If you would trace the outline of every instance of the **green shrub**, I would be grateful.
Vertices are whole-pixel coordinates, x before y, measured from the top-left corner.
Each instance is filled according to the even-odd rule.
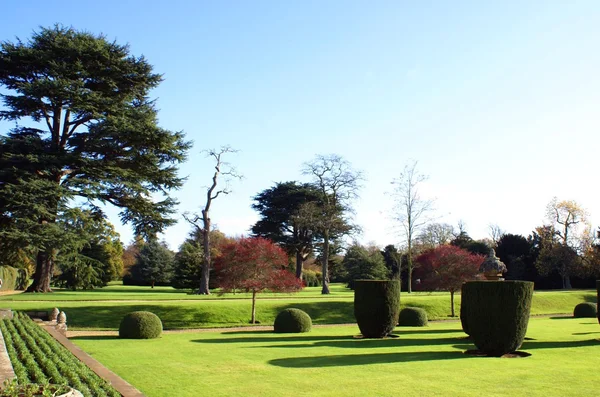
[[[310,270],[304,270],[302,274],[302,278],[303,282],[306,287],[317,287],[322,285],[322,276],[321,272]]]
[[[427,313],[424,309],[415,307],[406,307],[400,311],[398,325],[401,326],[425,326],[428,324],[428,320]]]
[[[9,266],[0,266],[0,279],[2,280],[2,284],[1,291],[22,290],[27,287],[28,279],[28,275],[26,269],[19,269]]]
[[[382,338],[391,333],[398,321],[400,304],[400,285],[398,280],[356,280],[354,285],[355,287],[354,302],[354,312],[357,323],[363,336],[367,338]]]
[[[597,305],[598,305],[600,305],[600,280],[597,280],[596,284],[597,288]],[[597,306],[597,313],[599,324],[600,322],[600,308]]]
[[[162,332],[162,323],[158,316],[153,313],[145,311],[138,311],[127,314],[120,323],[119,332],[119,338],[140,339],[150,339],[159,337]]]
[[[283,310],[277,316],[274,323],[274,332],[279,333],[296,333],[309,332],[312,327],[312,321],[309,315],[305,312],[299,309],[293,308]]]
[[[576,318],[593,318],[597,317],[597,305],[589,302],[584,302],[576,305],[573,312],[573,316]]]
[[[470,335],[466,318],[466,305],[469,303],[466,303],[470,300],[466,296],[468,293],[464,283],[461,287],[461,297],[460,316],[461,324],[464,332],[468,335]]]
[[[525,281],[471,281],[464,284],[465,294],[462,298],[464,306],[464,313],[470,335],[478,349],[491,356],[498,356],[515,351],[521,346],[526,333],[530,312],[533,293],[533,283]]]

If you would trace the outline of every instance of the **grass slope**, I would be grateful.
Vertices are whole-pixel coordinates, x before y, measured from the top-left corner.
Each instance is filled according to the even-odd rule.
[[[527,358],[481,358],[466,356],[461,352],[475,347],[464,338],[459,322],[439,322],[424,328],[397,328],[398,339],[374,340],[353,339],[358,332],[357,326],[341,326],[315,329],[309,333],[295,335],[253,331],[189,333],[164,335],[161,339],[134,341],[108,337],[81,337],[72,339],[76,344],[138,388],[149,397],[210,395],[215,396],[362,396],[366,395],[389,396],[576,396],[597,394],[597,369],[600,365],[600,327],[595,319],[535,318],[530,321],[528,336],[535,339],[524,342],[522,350],[533,354]]]

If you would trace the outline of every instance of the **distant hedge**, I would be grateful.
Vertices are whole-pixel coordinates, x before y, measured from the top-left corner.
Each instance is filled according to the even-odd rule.
[[[517,350],[523,342],[527,329],[530,312],[534,286],[532,282],[520,281],[473,281],[465,283],[463,291],[465,295],[461,297],[464,308],[464,314],[471,338],[479,350],[491,356],[500,356]]]
[[[363,336],[367,338],[383,338],[392,332],[398,321],[400,306],[400,285],[398,280],[355,280],[354,311],[358,326]]]
[[[0,266],[0,278],[2,281],[2,285],[0,291],[23,290],[27,287],[29,276],[26,269],[19,269],[9,266]]]

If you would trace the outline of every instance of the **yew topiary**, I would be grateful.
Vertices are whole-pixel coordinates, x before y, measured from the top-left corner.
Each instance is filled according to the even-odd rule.
[[[400,305],[400,285],[398,280],[355,280],[354,308],[354,312],[357,323],[362,334],[366,338],[383,338],[392,332],[398,321]]]
[[[277,316],[274,323],[274,332],[279,333],[298,333],[309,332],[312,327],[312,321],[309,315],[305,312],[299,309],[293,308],[283,310]]]
[[[576,305],[573,312],[573,316],[576,318],[597,318],[597,305],[593,303],[585,302]]]
[[[159,337],[161,335],[163,327],[160,318],[153,313],[146,311],[135,311],[137,312],[132,312],[126,315],[121,322],[119,329],[119,338],[138,339],[150,339]]]
[[[427,326],[428,322],[427,312],[424,309],[415,307],[406,307],[400,311],[398,325],[401,326]]]

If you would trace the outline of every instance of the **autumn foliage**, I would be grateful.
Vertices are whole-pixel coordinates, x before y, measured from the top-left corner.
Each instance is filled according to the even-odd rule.
[[[252,323],[255,323],[255,304],[256,294],[266,290],[274,292],[291,292],[300,290],[302,286],[301,281],[290,272],[284,269],[288,261],[287,255],[283,249],[267,239],[258,237],[254,238],[243,238],[227,243],[222,246],[220,255],[215,259],[214,266],[218,280],[219,287],[225,292],[243,291],[252,293]]]
[[[462,284],[467,281],[479,278],[479,268],[484,259],[482,255],[476,255],[458,247],[449,245],[443,245],[427,251],[416,258],[419,267],[415,273],[420,277],[423,288],[430,290],[436,290],[449,291],[451,294],[451,304],[452,316],[455,316],[454,305],[454,292],[460,289]]]

